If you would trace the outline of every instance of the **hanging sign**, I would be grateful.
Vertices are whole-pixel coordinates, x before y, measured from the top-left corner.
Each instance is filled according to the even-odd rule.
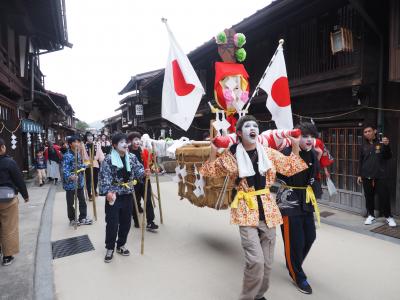
[[[136,104],[135,107],[136,115],[139,116],[143,116],[143,105],[141,104]]]

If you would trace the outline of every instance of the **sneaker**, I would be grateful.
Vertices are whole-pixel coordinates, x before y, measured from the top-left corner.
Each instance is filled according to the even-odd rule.
[[[3,258],[2,265],[5,266],[11,265],[14,261],[16,259],[12,256],[4,256]]]
[[[391,217],[390,217],[386,219],[386,221],[388,225],[388,226],[392,227],[396,227],[397,225],[393,218]]]
[[[114,250],[107,250],[106,255],[104,259],[105,264],[106,263],[110,263],[112,261],[113,257]]]
[[[152,222],[148,224],[147,225],[146,229],[149,231],[154,232],[157,230],[158,230],[159,226],[157,225],[153,222]]]
[[[92,225],[93,223],[94,222],[90,219],[87,218],[83,219],[79,221],[80,225]]]
[[[41,188],[44,184],[45,183],[40,183],[39,187],[40,186]]]
[[[304,280],[301,284],[296,284],[297,289],[301,292],[305,294],[312,294],[312,289],[308,282],[306,281],[308,280]]]
[[[366,219],[364,223],[366,225],[371,225],[374,221],[375,223],[375,217],[374,217],[370,215],[366,218]]]
[[[81,225],[79,221],[76,222],[75,220],[70,220],[69,226],[70,225],[71,226],[75,226],[75,222],[77,226],[80,226]]]
[[[256,298],[255,300],[268,300],[264,297],[260,298]]]
[[[117,250],[117,253],[121,254],[123,256],[128,256],[130,255],[130,251],[124,246],[122,246],[118,248],[118,246],[116,250]]]

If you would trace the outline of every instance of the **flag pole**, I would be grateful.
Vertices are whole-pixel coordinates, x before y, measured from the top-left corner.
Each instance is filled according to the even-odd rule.
[[[278,46],[266,69],[261,78],[253,93],[248,102],[245,109],[242,111],[248,112],[248,110],[252,100],[258,92],[260,88],[260,84],[263,80],[267,73],[275,58],[277,54],[279,49],[282,48],[282,47],[284,43],[284,39],[280,39],[279,42]]]

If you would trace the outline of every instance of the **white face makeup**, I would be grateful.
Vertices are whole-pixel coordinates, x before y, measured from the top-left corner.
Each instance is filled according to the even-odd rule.
[[[310,135],[302,135],[300,139],[300,144],[299,144],[301,149],[306,151],[310,151],[312,149],[314,142],[314,138]]]
[[[242,131],[242,138],[245,142],[249,143],[254,144],[257,142],[257,138],[259,134],[259,129],[258,124],[254,121],[247,121],[243,124]]]
[[[132,145],[134,149],[138,149],[140,147],[141,143],[141,139],[136,137],[132,140]]]
[[[87,137],[87,141],[90,143],[92,143],[94,139],[93,136],[89,135]]]
[[[126,152],[128,147],[128,145],[125,139],[121,140],[120,142],[118,142],[117,146],[117,150],[121,152]]]

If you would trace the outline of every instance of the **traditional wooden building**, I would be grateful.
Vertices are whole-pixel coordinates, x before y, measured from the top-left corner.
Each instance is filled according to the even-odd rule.
[[[150,81],[158,75],[163,70],[155,70],[148,72],[139,74],[132,76],[128,83],[125,86],[119,93],[119,95],[125,95],[125,97],[119,102],[121,106],[115,111],[121,110],[122,116],[122,130],[125,132],[136,130],[138,130],[142,132],[147,131],[143,125],[144,121],[144,110],[151,109],[151,105],[149,105],[149,98],[147,94],[147,90],[142,88],[146,83]]]
[[[119,114],[103,120],[102,121],[104,125],[102,132],[106,132],[109,136],[116,132],[122,132],[122,115],[120,112]]]
[[[12,0],[0,1],[0,121],[4,126],[0,134],[6,141],[10,154],[24,170],[29,170],[32,154],[30,150],[32,145],[51,137],[53,123],[61,124],[67,116],[64,110],[54,101],[52,92],[46,91],[44,83],[44,76],[40,69],[40,56],[47,53],[62,50],[65,46],[72,47],[68,41],[64,0],[42,0],[36,1]]]
[[[237,32],[243,32],[247,38],[246,50],[248,56],[244,64],[250,76],[251,92],[256,86],[267,66],[281,38],[285,40],[284,48],[295,122],[306,120],[315,122],[323,138],[336,160],[331,170],[332,176],[339,190],[338,196],[329,198],[325,193],[323,202],[332,206],[362,214],[365,210],[365,201],[362,195],[361,187],[356,184],[359,146],[362,142],[362,126],[367,123],[376,124],[380,132],[391,138],[394,155],[391,172],[393,212],[400,215],[400,143],[398,139],[400,126],[399,102],[400,92],[400,68],[399,1],[393,0],[380,2],[376,1],[344,0],[331,1],[315,0],[277,0],[232,27]],[[159,72],[139,87],[139,94],[145,94],[149,102],[144,107],[143,127],[158,136],[162,129],[167,130],[171,128],[173,137],[187,136],[191,138],[201,139],[204,132],[208,130],[211,115],[207,102],[213,100],[214,63],[219,60],[216,43],[213,39],[187,54],[206,91],[189,132],[184,132],[169,122],[161,118],[161,95],[164,71]],[[266,95],[261,91],[254,99],[250,108],[250,113],[257,116],[264,130],[274,125],[265,106]]]

